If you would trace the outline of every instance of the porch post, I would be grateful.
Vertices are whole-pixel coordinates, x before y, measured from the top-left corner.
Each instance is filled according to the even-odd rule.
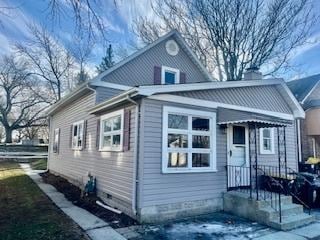
[[[285,177],[287,180],[287,152],[286,137],[286,126],[283,126],[283,138],[284,144],[283,142],[284,148],[284,153],[285,169]]]
[[[258,161],[257,156],[257,125],[255,122],[254,127],[254,135],[255,147],[254,145],[255,149],[254,148],[255,152],[255,177],[256,179],[255,178],[256,186],[256,199],[259,200],[258,184],[258,174],[257,159]]]
[[[280,180],[281,177],[281,149],[280,134],[279,127],[277,127],[277,134],[278,150],[278,174],[279,174],[278,176]],[[279,220],[281,224],[282,221],[281,204],[281,189],[279,189],[278,199],[279,209]]]
[[[252,145],[251,147],[252,140],[252,126],[249,122],[249,145],[248,143],[249,147],[249,168],[250,184],[250,199],[252,199],[252,156],[251,151],[252,153]]]

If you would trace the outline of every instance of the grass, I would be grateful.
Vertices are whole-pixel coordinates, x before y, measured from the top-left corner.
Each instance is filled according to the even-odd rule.
[[[45,158],[41,159],[39,159],[31,161],[30,164],[32,169],[37,170],[46,170],[47,168],[47,159]]]
[[[16,163],[8,162],[0,162],[0,240],[35,240],[39,239],[48,240],[60,240],[65,239],[74,240],[79,239],[81,240],[88,239],[87,237],[78,226],[50,201],[38,187],[19,167]]]

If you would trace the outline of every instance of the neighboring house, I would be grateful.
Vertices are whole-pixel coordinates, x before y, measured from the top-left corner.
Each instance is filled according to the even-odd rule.
[[[278,166],[279,147],[287,147],[286,164],[293,169],[297,169],[295,118],[304,118],[304,112],[282,79],[262,80],[261,74],[253,69],[245,74],[246,80],[234,82],[220,82],[214,81],[181,37],[176,31],[172,31],[80,87],[53,106],[48,113],[50,120],[50,139],[49,170],[83,186],[89,173],[97,178],[97,194],[110,205],[118,208],[142,222],[150,222],[216,211],[223,209],[223,193],[232,188],[236,181],[229,172],[230,166],[247,167],[255,160],[257,164]],[[242,186],[247,186],[251,180],[248,171],[240,174]],[[278,135],[279,128],[285,129],[285,141],[280,145]]]
[[[299,159],[301,161],[306,161],[310,157],[320,157],[320,74],[288,82],[287,84],[303,108],[306,112],[306,116],[304,120],[298,120],[298,126],[299,132],[298,145],[300,150]]]

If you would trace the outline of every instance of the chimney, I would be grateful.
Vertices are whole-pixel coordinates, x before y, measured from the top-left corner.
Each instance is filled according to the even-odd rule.
[[[247,68],[245,73],[244,71],[244,75],[243,80],[247,81],[252,80],[262,80],[262,73],[260,72],[258,67],[254,66]]]

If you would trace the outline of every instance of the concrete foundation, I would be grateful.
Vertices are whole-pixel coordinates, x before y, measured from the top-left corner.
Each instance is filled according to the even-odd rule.
[[[141,208],[139,212],[139,216],[138,220],[143,223],[153,223],[167,221],[165,220],[180,219],[186,217],[195,216],[223,210],[223,202],[222,198],[213,198],[215,199],[210,199],[194,201],[185,202],[168,204],[162,205],[153,206]]]

